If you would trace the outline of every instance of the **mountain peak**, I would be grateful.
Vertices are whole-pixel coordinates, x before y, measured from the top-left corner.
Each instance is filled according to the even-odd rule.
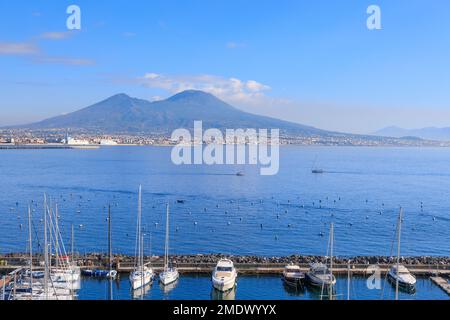
[[[211,94],[200,90],[196,90],[190,89],[192,90],[186,90],[178,93],[167,99],[169,101],[178,101],[182,100],[199,99],[211,99],[218,100],[218,98],[217,98]]]
[[[117,94],[116,94],[112,96],[105,100],[128,100],[133,98],[128,95],[124,93],[119,93]]]

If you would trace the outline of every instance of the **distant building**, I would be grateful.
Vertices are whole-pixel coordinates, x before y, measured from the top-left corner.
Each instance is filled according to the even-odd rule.
[[[100,145],[111,146],[119,144],[115,141],[107,139],[103,139],[100,141]]]
[[[67,137],[67,143],[65,144],[72,145],[88,145],[90,144],[89,141],[80,139],[76,139],[69,137]]]

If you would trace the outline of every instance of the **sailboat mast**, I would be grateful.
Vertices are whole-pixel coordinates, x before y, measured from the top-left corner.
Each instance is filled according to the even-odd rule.
[[[138,265],[142,266],[143,265],[142,246],[142,226],[141,228],[142,221],[141,223],[142,217],[142,187],[140,184],[139,188],[138,205],[138,212],[137,233],[137,240],[138,248],[137,246],[138,258]]]
[[[72,223],[71,228],[71,263],[73,263],[74,259],[74,226]]]
[[[331,223],[330,236],[330,274],[333,275],[333,255],[334,237],[334,223]],[[329,293],[330,300],[334,299],[333,298],[333,295],[332,284],[330,284]]]
[[[45,267],[44,272],[44,291],[46,299],[48,300],[48,276],[49,278],[48,270],[48,266],[49,263],[48,258],[48,249],[47,228],[47,203],[46,196],[44,193],[44,257],[45,261],[44,263]]]
[[[347,284],[347,300],[350,300],[350,281],[351,277],[350,270],[350,260],[348,260],[348,267],[347,265],[348,270],[348,274],[347,277],[348,275]]]
[[[398,224],[397,237],[398,235],[397,242],[397,257],[396,282],[396,286],[395,299],[398,300],[399,296],[399,278],[398,278],[400,262],[400,257],[401,237],[401,228],[402,222],[403,208],[400,208]]]
[[[167,204],[166,207],[166,226],[165,245],[165,254],[164,267],[164,271],[167,272],[168,266],[169,245],[169,204]]]
[[[32,236],[31,217],[31,208],[29,204],[28,207],[28,223],[29,241],[29,245],[30,263],[29,267],[30,271],[30,282],[31,296],[31,300],[33,297],[33,261],[32,242]]]
[[[58,216],[59,213],[58,210],[58,205],[56,202],[55,207],[55,250],[56,266],[57,270],[59,266],[59,235]]]
[[[111,231],[111,206],[109,203],[108,210],[108,245],[109,263],[109,271],[112,270],[112,250]]]

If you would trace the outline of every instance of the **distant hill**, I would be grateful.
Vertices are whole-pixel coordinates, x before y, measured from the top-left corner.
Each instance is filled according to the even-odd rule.
[[[202,120],[204,128],[234,129],[239,128],[279,128],[282,133],[286,133],[306,135],[328,135],[333,133],[312,127],[263,116],[256,115],[241,111],[210,94],[201,91],[189,90],[177,94],[165,100],[152,102],[130,97],[125,94],[117,94],[107,99],[75,112],[50,118],[39,122],[15,127],[16,128],[43,129],[82,129],[88,131],[110,133],[168,133],[177,128],[185,128],[192,129],[194,120]]]
[[[446,141],[450,141],[450,127],[441,128],[433,127],[429,127],[418,129],[406,129],[394,126],[391,126],[377,131],[373,134],[381,136],[398,138],[409,137],[414,137],[429,140]]]

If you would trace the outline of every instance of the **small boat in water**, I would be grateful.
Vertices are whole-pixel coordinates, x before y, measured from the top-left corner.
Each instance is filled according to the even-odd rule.
[[[117,271],[112,269],[108,270],[106,270],[98,269],[94,271],[93,276],[96,277],[111,279],[115,279],[117,276]]]
[[[332,286],[336,284],[336,279],[335,277],[330,270],[325,264],[321,263],[315,263],[310,266],[310,271],[306,273],[306,278],[309,284],[313,286],[319,287],[323,287],[323,286],[327,287]]]
[[[228,259],[221,259],[217,264],[213,272],[212,277],[212,283],[214,288],[219,291],[225,292],[234,288],[236,284],[237,272],[232,261]]]
[[[311,171],[314,174],[320,174],[324,173],[324,170],[320,168],[318,168],[316,167],[317,157],[316,157],[313,164]]]
[[[397,231],[396,229],[397,237],[397,260],[396,264],[391,267],[388,273],[388,281],[392,283],[395,288],[395,300],[399,300],[399,289],[411,293],[415,291],[416,279],[404,265],[400,264],[401,237],[401,232],[403,217],[403,210],[404,209],[400,208],[397,225]]]
[[[283,279],[284,283],[290,286],[295,287],[302,287],[305,278],[305,274],[303,273],[298,265],[290,264],[285,267],[285,268],[283,272]]]
[[[388,278],[390,282],[395,286],[398,280],[399,288],[409,291],[413,291],[415,288],[416,283],[416,279],[405,266],[401,265],[395,265],[389,270],[388,274]]]
[[[129,279],[132,290],[142,289],[143,294],[146,286],[152,284],[154,275],[152,268],[147,267],[144,263],[144,244],[142,232],[142,186],[139,187],[138,208],[137,224],[136,228],[137,232],[136,237],[136,251],[135,264],[134,271],[130,273]]]
[[[246,175],[245,174],[244,172],[237,172],[236,175],[237,176],[241,177]]]
[[[169,206],[167,203],[166,210],[166,230],[165,247],[164,266],[164,270],[163,272],[159,274],[159,279],[162,285],[166,286],[177,281],[179,277],[179,273],[176,267],[170,266],[169,259]]]

